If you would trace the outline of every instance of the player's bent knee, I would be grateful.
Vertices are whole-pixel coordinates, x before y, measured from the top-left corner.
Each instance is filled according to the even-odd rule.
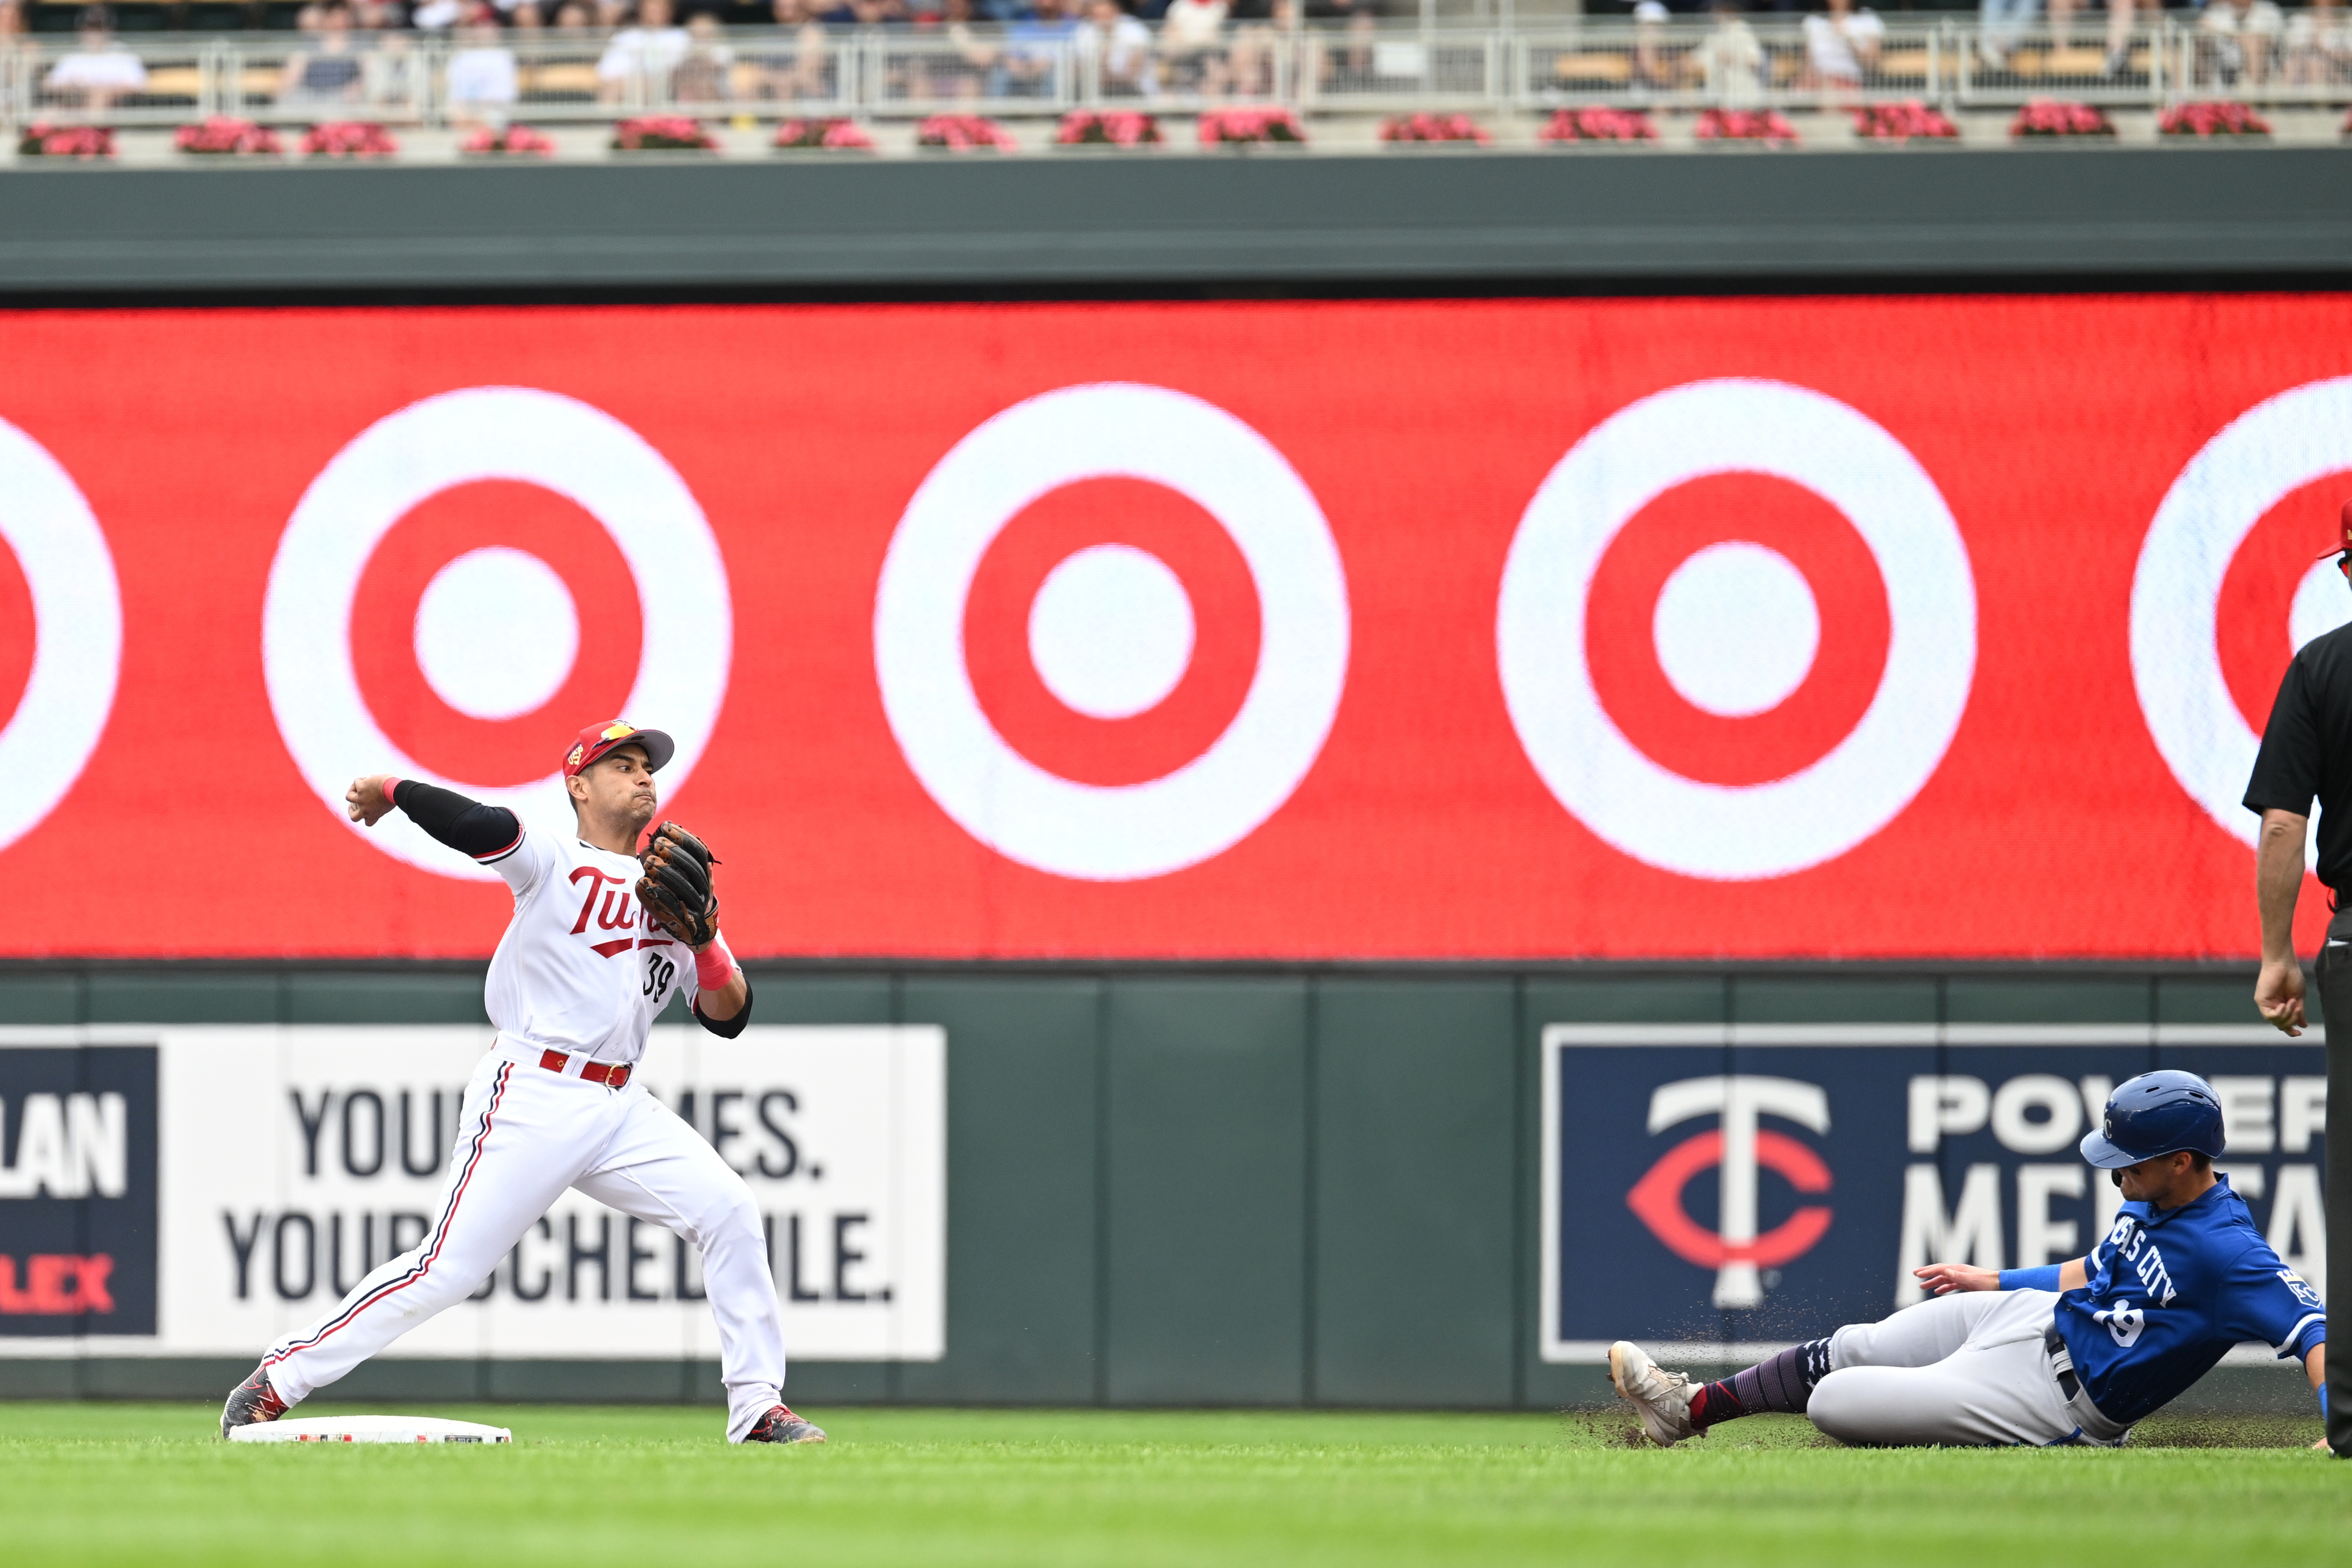
[[[1888,1438],[1881,1429],[1884,1400],[1873,1397],[1871,1373],[1881,1369],[1855,1367],[1830,1373],[1812,1387],[1805,1413],[1820,1431],[1843,1443],[1866,1444],[1884,1442]]]

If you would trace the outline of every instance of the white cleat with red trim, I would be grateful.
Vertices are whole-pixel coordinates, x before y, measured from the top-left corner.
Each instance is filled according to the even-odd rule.
[[[1612,1384],[1619,1396],[1634,1405],[1647,1437],[1660,1447],[1669,1447],[1697,1433],[1689,1413],[1694,1388],[1686,1375],[1666,1372],[1635,1344],[1621,1341],[1611,1345],[1610,1364]]]

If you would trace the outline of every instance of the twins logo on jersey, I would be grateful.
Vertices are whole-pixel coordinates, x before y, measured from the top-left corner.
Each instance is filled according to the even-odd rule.
[[[586,893],[570,935],[578,936],[587,932],[593,914],[597,929],[633,932],[650,924],[635,896],[632,881],[625,876],[614,876],[593,866],[582,865],[572,871],[569,880],[575,885],[586,883]],[[606,957],[617,956],[635,947],[672,945],[670,937],[623,937],[592,944],[592,950]]]

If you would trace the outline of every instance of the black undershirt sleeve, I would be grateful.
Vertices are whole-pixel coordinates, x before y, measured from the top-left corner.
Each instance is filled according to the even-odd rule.
[[[520,821],[511,810],[478,802],[453,791],[413,779],[400,779],[394,788],[394,803],[437,841],[477,859],[495,859],[519,846],[521,836]]]
[[[701,1011],[698,996],[693,1007],[694,1017],[707,1030],[723,1039],[734,1039],[740,1034],[750,1019],[752,1009],[752,997],[749,981],[746,976],[746,996],[742,1008],[729,1019],[714,1021]]]

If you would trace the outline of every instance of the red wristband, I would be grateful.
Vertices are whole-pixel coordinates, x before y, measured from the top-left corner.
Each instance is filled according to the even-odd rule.
[[[396,808],[397,804],[395,797],[397,786],[402,780],[395,776],[385,776],[381,786],[383,796],[387,803]]]
[[[695,954],[698,987],[705,993],[720,989],[730,983],[735,972],[735,963],[722,936],[714,936],[713,939]]]

